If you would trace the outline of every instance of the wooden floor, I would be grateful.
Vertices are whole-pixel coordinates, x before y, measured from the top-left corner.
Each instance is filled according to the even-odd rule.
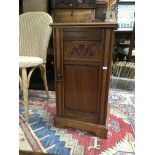
[[[40,90],[45,90],[44,86],[43,81],[41,78],[41,76],[39,68],[37,68],[33,73],[31,78],[30,85],[29,89]],[[54,91],[55,90],[54,75],[54,70],[52,67],[50,71],[47,70],[46,73],[47,77],[48,87],[50,91]]]
[[[20,155],[54,155],[54,154],[40,153],[27,151],[21,151],[20,149],[19,154]],[[56,155],[56,154],[55,153],[55,155]]]

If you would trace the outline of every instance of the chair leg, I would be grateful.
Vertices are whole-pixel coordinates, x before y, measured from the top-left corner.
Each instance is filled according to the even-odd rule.
[[[46,93],[48,98],[49,98],[49,94],[47,82],[46,71],[46,67],[44,63],[43,66],[42,64],[40,69],[41,71],[41,75],[43,80]]]
[[[22,82],[21,73],[21,69],[19,69],[19,82],[20,90],[22,90]]]
[[[25,113],[25,119],[28,123],[29,114],[29,110],[28,95],[28,84],[27,73],[26,68],[22,68],[22,82],[23,96],[24,101]]]
[[[22,90],[22,80],[20,76],[19,77],[20,90]]]

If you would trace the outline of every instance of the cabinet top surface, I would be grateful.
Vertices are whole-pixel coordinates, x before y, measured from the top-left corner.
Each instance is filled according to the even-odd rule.
[[[116,23],[112,23],[108,22],[110,23],[106,22],[91,22],[89,23],[53,23],[49,25],[52,27],[103,27],[107,28],[105,27],[110,28],[117,28],[118,24]]]

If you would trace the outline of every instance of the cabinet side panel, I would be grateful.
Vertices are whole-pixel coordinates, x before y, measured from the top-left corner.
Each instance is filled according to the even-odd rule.
[[[108,69],[103,69],[102,72],[102,80],[101,85],[100,102],[100,113],[99,122],[100,124],[104,124],[104,125],[106,124],[107,112],[108,97],[109,89],[110,72],[111,70],[111,62],[112,64],[111,60],[113,44],[113,33],[114,35],[113,29],[105,29],[104,36],[104,51],[105,51],[103,55],[103,67],[107,68]]]

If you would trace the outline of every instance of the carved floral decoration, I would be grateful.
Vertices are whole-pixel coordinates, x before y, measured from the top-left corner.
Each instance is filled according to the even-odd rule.
[[[77,41],[73,41],[71,42],[67,42],[66,45],[65,52],[65,56],[70,57],[84,57],[84,58],[88,57],[99,58],[100,56],[100,42],[96,41],[87,41],[83,42],[85,41],[79,42],[81,41],[75,42]]]

